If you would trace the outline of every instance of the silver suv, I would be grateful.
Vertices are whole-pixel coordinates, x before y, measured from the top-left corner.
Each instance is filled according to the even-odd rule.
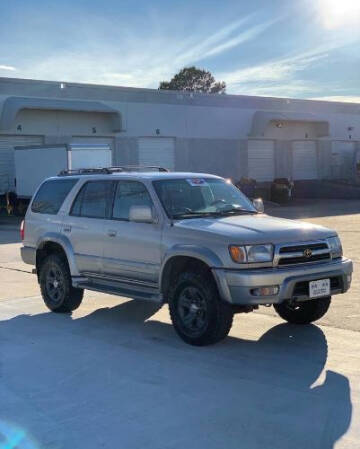
[[[328,310],[332,295],[343,293],[351,287],[352,261],[343,257],[341,243],[334,231],[316,225],[271,217],[263,213],[262,202],[253,203],[228,181],[217,176],[191,173],[170,173],[165,170],[122,168],[114,168],[65,172],[42,183],[32,199],[22,226],[23,242],[21,252],[24,262],[35,265],[43,299],[48,308],[55,312],[71,312],[81,305],[84,289],[93,290],[132,298],[169,304],[171,318],[176,331],[185,342],[196,345],[205,345],[217,342],[225,337],[230,330],[234,313],[253,311],[261,305],[273,305],[277,313],[289,323],[307,324],[321,318]]]

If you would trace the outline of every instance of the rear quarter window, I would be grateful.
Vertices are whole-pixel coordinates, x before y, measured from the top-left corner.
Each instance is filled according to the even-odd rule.
[[[43,183],[40,188],[36,194],[31,206],[31,210],[35,213],[48,214],[54,215],[58,213],[65,199],[71,190],[78,180],[76,179],[63,179],[61,180],[50,180]]]

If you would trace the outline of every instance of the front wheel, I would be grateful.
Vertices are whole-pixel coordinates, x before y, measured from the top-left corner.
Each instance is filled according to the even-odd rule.
[[[181,338],[187,343],[198,346],[203,346],[213,344],[225,338],[228,334],[232,326],[233,314],[231,306],[220,299],[215,282],[210,273],[206,272],[185,272],[180,274],[169,294],[169,306],[171,318],[176,331]]]
[[[331,301],[331,297],[325,297],[292,304],[288,301],[278,304],[274,304],[274,307],[279,316],[290,323],[299,324],[308,324],[313,322],[321,318],[325,315],[329,308]]]
[[[61,313],[73,311],[79,307],[83,298],[83,289],[75,288],[72,286],[71,275],[66,260],[58,254],[48,255],[41,266],[39,277],[40,286],[43,299],[46,305],[51,311]]]

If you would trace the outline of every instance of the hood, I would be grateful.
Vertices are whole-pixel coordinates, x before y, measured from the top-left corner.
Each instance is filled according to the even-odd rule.
[[[175,227],[197,231],[202,231],[224,237],[231,243],[247,244],[258,243],[287,243],[323,239],[337,234],[333,231],[324,227],[304,222],[273,217],[263,214],[256,215],[244,215],[216,218],[198,218],[182,220],[175,223]]]

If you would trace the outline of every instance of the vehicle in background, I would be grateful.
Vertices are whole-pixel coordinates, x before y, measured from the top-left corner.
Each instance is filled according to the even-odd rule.
[[[39,185],[46,179],[57,174],[62,171],[83,168],[89,169],[92,168],[104,167],[112,165],[112,151],[109,145],[105,144],[60,144],[58,145],[25,146],[15,147],[14,151],[15,169],[15,183],[16,193],[9,196],[18,214],[24,213],[31,198]]]
[[[227,180],[214,175],[190,173],[170,173],[163,169],[128,167],[64,172],[43,182],[33,197],[21,229],[23,243],[21,254],[24,262],[35,266],[43,298],[48,308],[55,312],[72,312],[82,303],[84,289],[93,290],[143,300],[169,304],[170,315],[176,331],[185,342],[195,345],[205,345],[218,342],[230,332],[234,313],[250,312],[262,305],[273,305],[279,316],[291,323],[308,324],[321,318],[328,311],[332,295],[344,293],[351,287],[352,261],[343,257],[341,242],[335,231],[316,225],[271,217],[264,214],[262,200],[251,201]]]

